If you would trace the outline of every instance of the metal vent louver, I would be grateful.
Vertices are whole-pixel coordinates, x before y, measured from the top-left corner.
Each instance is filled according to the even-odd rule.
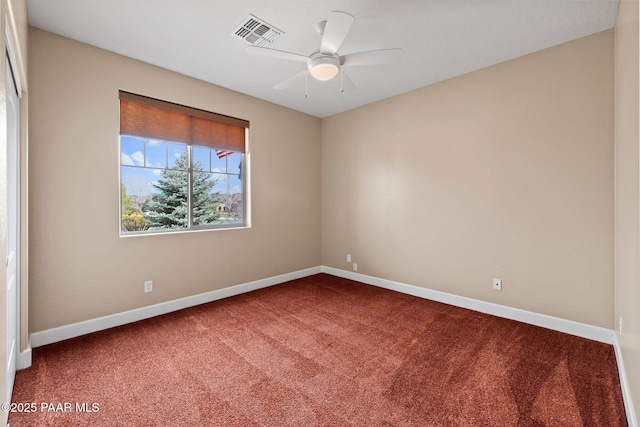
[[[264,46],[274,41],[279,36],[285,33],[251,14],[246,18],[233,30],[232,35],[239,37],[256,46]]]

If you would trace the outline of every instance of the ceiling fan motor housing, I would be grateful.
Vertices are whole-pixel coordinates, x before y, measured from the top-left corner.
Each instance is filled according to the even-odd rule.
[[[307,62],[307,67],[312,76],[316,79],[322,81],[330,80],[337,75],[340,68],[340,59],[338,55],[319,52],[316,52],[310,56]]]

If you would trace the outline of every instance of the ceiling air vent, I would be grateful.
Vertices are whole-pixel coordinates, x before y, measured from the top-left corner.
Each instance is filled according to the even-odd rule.
[[[245,40],[255,46],[263,46],[273,42],[277,37],[285,33],[262,20],[250,14],[250,15],[241,22],[234,30],[232,34]]]

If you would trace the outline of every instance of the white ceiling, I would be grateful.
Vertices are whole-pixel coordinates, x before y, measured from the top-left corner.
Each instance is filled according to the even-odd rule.
[[[615,25],[618,0],[267,0],[28,0],[29,22],[33,26],[259,98],[319,117],[325,117],[584,36],[611,28]],[[267,47],[308,55],[318,50],[321,37],[314,28],[333,10],[346,11],[355,17],[351,31],[338,51],[340,55],[366,50],[401,47],[405,54],[399,63],[344,68],[357,87],[349,93],[341,93],[330,83],[321,83],[309,78],[309,97],[305,98],[304,80],[286,90],[274,90],[274,86],[305,68],[304,63],[253,55],[244,52],[249,43],[230,34],[250,13],[285,32]]]

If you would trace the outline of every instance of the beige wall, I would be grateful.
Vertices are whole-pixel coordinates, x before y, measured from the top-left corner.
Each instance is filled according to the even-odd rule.
[[[309,116],[39,30],[31,29],[29,42],[30,76],[30,329],[31,333],[67,324],[311,267],[321,265],[320,152],[320,119]],[[248,229],[222,230],[119,238],[119,186],[118,177],[119,89],[137,93],[249,120],[251,124],[250,135],[252,226]],[[143,294],[144,280],[154,280],[154,292]]]
[[[609,30],[322,120],[322,198],[323,216],[322,251],[324,265],[351,270],[344,257],[350,252],[361,273],[612,329],[613,325],[613,30]],[[494,276],[503,279],[503,291],[491,290]]]
[[[633,401],[636,405],[635,412],[640,414],[640,352],[640,226],[639,139],[640,135],[639,128],[639,13],[638,0],[620,2],[617,24],[615,30],[615,136],[615,255],[615,321],[623,319],[622,336],[617,329],[617,335]]]

